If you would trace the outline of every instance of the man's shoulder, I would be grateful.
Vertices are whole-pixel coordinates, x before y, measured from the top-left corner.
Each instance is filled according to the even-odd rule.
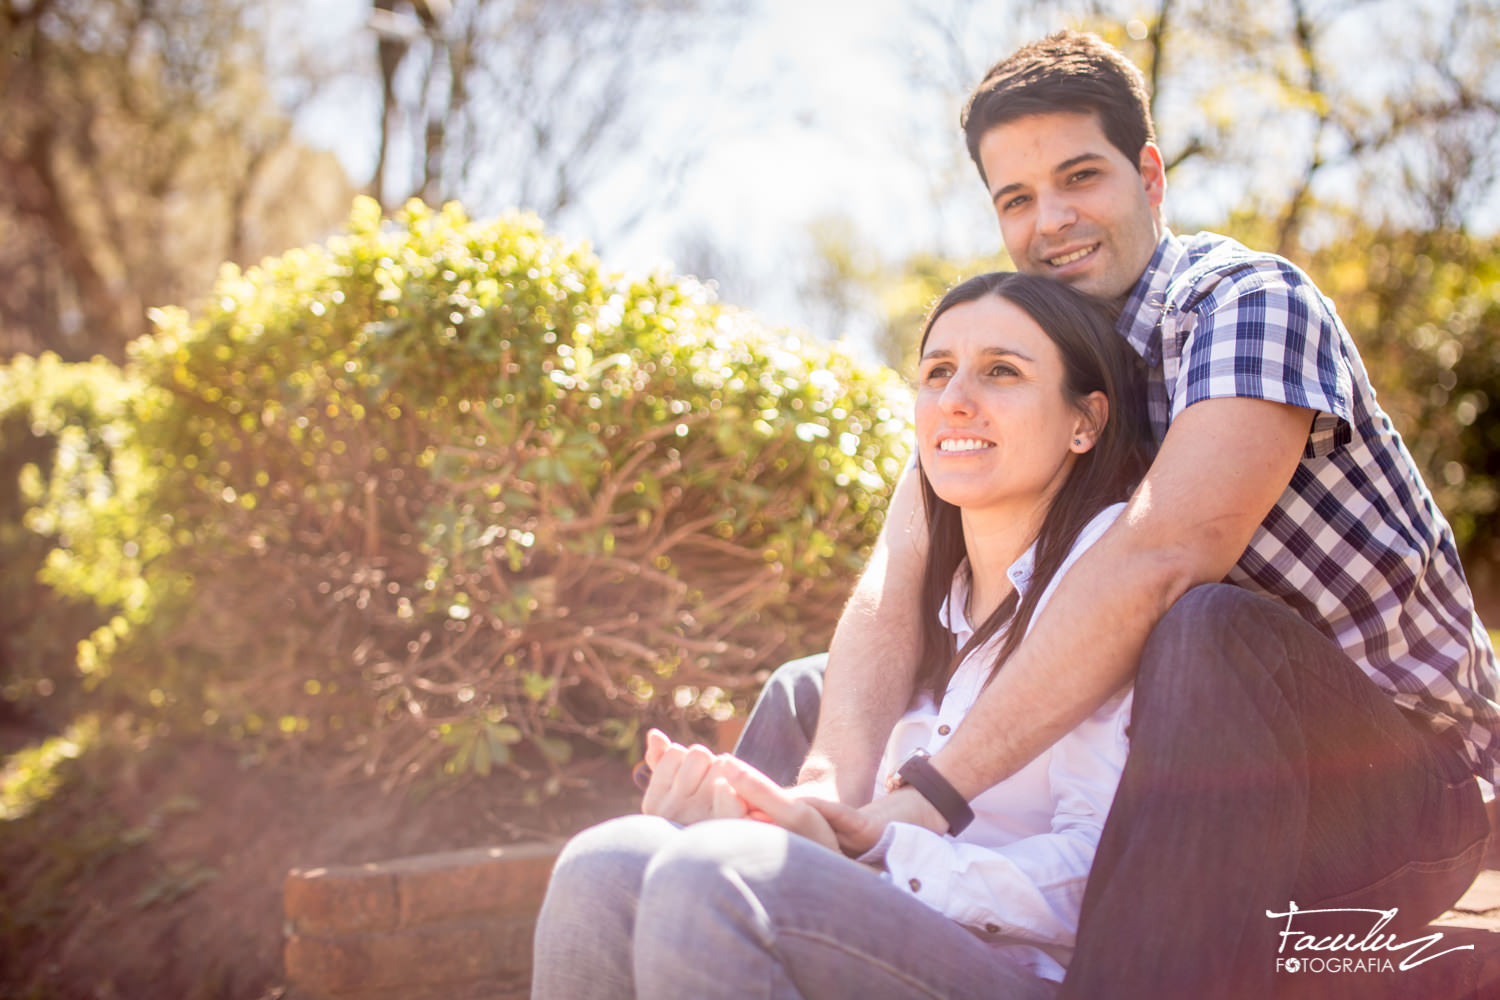
[[[1323,297],[1310,277],[1292,262],[1276,254],[1252,249],[1230,237],[1210,232],[1200,232],[1182,239],[1184,250],[1167,291],[1167,303],[1180,312],[1208,310],[1252,294],[1306,298],[1320,303]]]

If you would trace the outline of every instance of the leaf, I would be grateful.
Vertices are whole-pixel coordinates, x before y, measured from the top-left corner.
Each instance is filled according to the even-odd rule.
[[[571,760],[573,752],[572,744],[564,738],[554,737],[534,736],[531,741],[549,760],[556,764],[561,765],[567,764]]]

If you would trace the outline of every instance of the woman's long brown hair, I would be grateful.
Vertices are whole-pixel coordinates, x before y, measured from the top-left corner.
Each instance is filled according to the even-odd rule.
[[[1039,532],[1032,576],[1021,600],[1014,591],[977,629],[961,651],[953,635],[939,620],[939,611],[951,592],[952,580],[967,555],[959,508],[939,498],[918,462],[929,536],[922,588],[921,657],[917,674],[917,690],[927,690],[939,704],[959,663],[1003,627],[1009,627],[991,670],[991,680],[1022,639],[1040,598],[1084,527],[1105,507],[1128,498],[1150,464],[1155,448],[1146,412],[1144,365],[1113,328],[1113,317],[1105,306],[1055,281],[1021,273],[996,272],[969,279],[947,292],[930,313],[921,336],[923,351],[936,319],[955,306],[992,294],[1017,306],[1035,321],[1058,348],[1065,370],[1063,393],[1077,407],[1090,392],[1101,391],[1108,400],[1107,418],[1092,449],[1078,456],[1069,475],[1052,500]]]

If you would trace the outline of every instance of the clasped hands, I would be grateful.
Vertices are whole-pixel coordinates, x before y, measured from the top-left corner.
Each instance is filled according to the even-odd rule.
[[[945,832],[947,823],[932,805],[912,788],[903,788],[858,808],[839,802],[832,781],[802,784],[790,789],[783,788],[755,768],[727,754],[715,754],[702,745],[684,746],[674,742],[659,730],[648,731],[645,762],[653,771],[641,805],[643,813],[657,815],[684,825],[715,818],[745,818],[771,823],[852,857],[859,857],[875,845],[889,822],[906,822]]]

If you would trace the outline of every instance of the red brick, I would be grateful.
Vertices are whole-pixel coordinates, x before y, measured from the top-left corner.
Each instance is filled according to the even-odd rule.
[[[410,928],[392,932],[321,937],[293,932],[287,940],[284,956],[288,980],[298,989],[314,996],[369,995],[369,991],[391,990],[407,987],[439,988],[442,984],[494,983],[501,994],[529,978],[534,921],[528,918],[498,918],[490,917]]]
[[[396,877],[377,864],[304,869],[293,869],[284,882],[283,900],[284,914],[296,930],[338,933],[365,930],[390,930],[397,926],[399,914]]]
[[[400,926],[415,926],[474,914],[496,912],[532,916],[538,913],[560,845],[530,843],[436,854],[388,862],[384,867],[396,876]]]

